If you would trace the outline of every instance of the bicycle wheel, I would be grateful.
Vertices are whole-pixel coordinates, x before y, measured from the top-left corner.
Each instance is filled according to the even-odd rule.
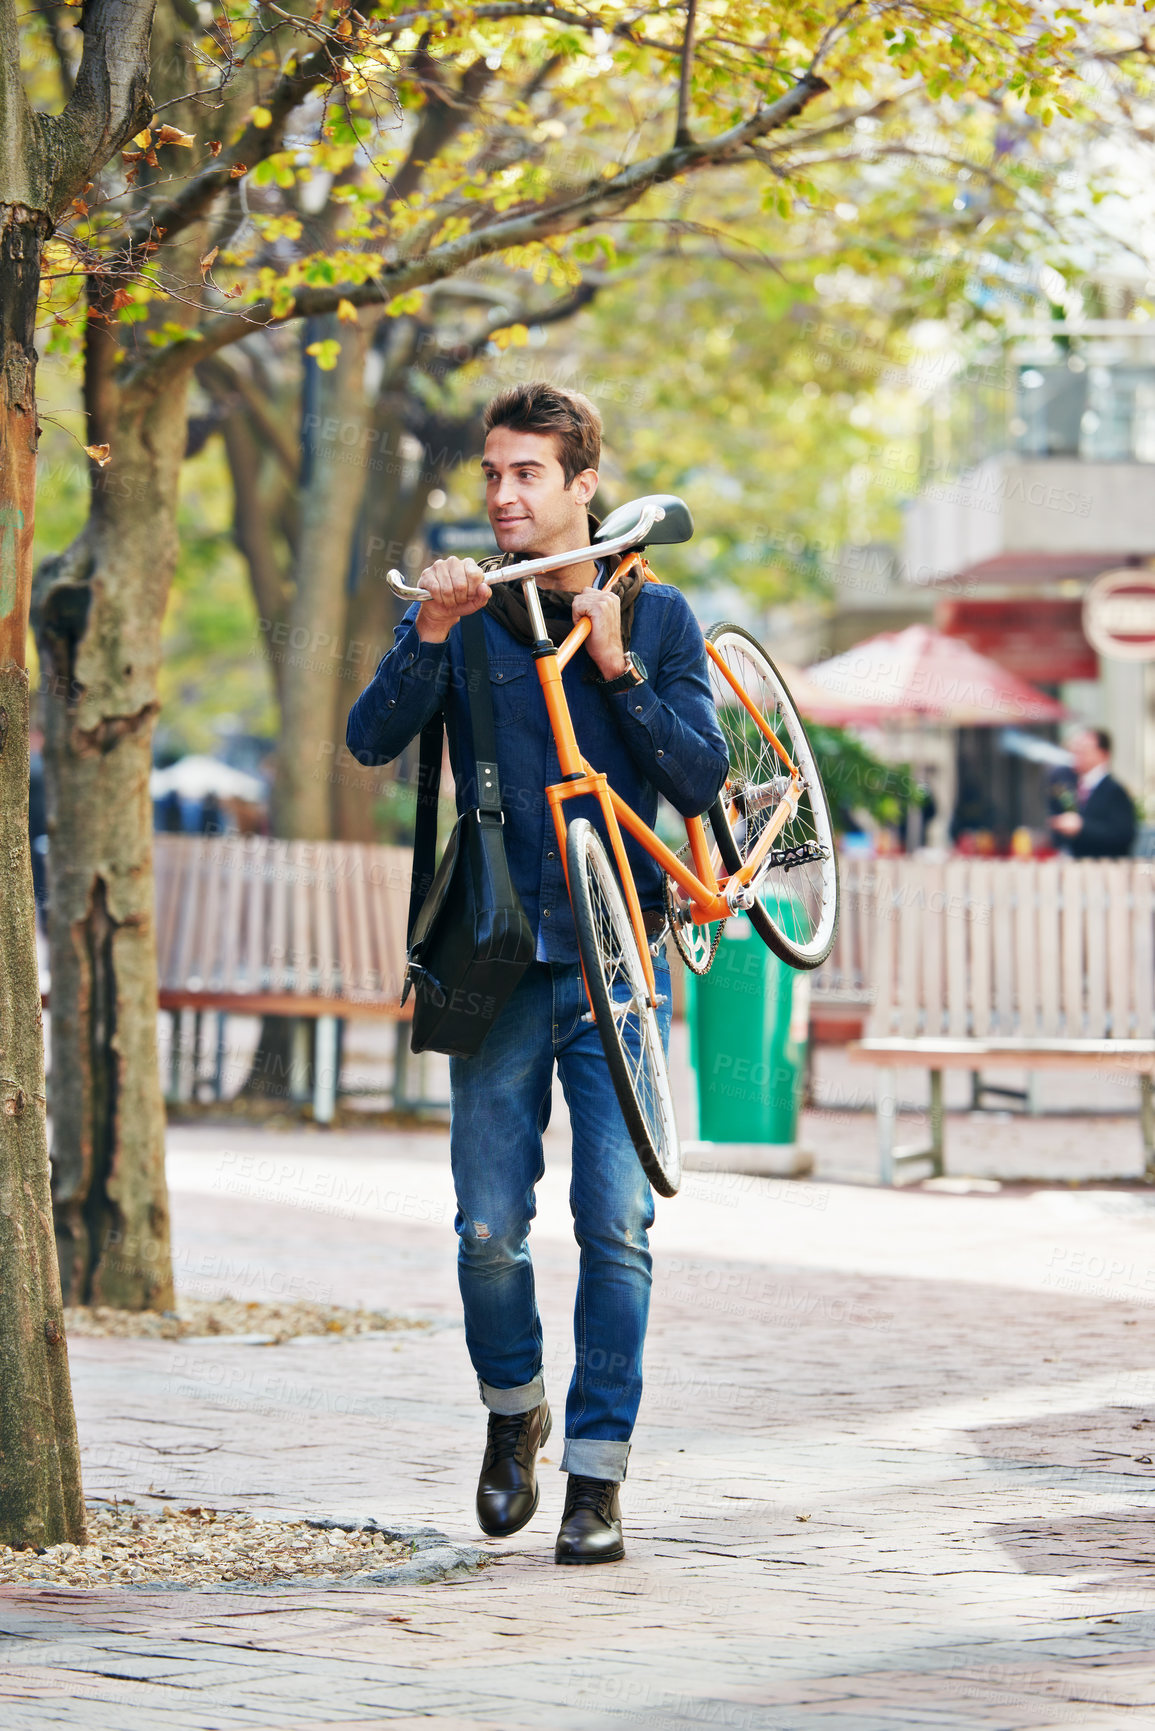
[[[756,639],[741,627],[724,623],[713,626],[706,635],[723,664],[801,772],[804,788],[796,813],[779,834],[769,856],[769,862],[755,882],[756,899],[748,914],[756,931],[776,954],[797,969],[816,969],[831,953],[837,921],[839,890],[832,826],[818,765],[785,683]],[[720,668],[709,659],[710,680],[731,766],[727,782],[709,815],[725,867],[730,873],[740,868],[750,856],[790,783],[781,759]]]
[[[606,850],[592,825],[584,819],[571,823],[567,836],[567,870],[579,950],[597,1027],[627,1129],[649,1181],[662,1196],[674,1196],[681,1183],[681,1159],[666,1061],[656,1011],[650,1002],[644,970],[626,904]]]

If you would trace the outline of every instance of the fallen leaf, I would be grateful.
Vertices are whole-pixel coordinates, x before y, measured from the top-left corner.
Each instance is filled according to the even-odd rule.
[[[84,446],[86,454],[101,468],[107,465],[110,459],[110,447],[108,443],[93,445]]]
[[[794,1518],[799,1522],[808,1522],[812,1516],[808,1515],[799,1515]]]

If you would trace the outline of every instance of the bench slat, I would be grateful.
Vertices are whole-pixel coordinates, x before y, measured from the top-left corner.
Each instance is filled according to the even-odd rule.
[[[1104,862],[1104,886],[1107,897],[1107,950],[1109,1025],[1111,1037],[1121,1039],[1130,1036],[1132,1021],[1131,1011],[1132,949],[1130,891],[1131,867],[1127,860]]]
[[[220,838],[223,899],[217,972],[214,976],[222,992],[236,990],[238,972],[241,962],[241,937],[243,918],[244,852],[240,836],[229,836]]]
[[[1038,1032],[1039,1016],[1037,964],[1037,871],[1033,861],[1020,861],[1013,864],[1011,877],[1013,889],[1013,919],[1015,935],[1015,966],[1017,977],[1017,989],[1014,994],[1017,1008],[1017,1028],[1020,1035],[1031,1036]]]
[[[1056,859],[1040,862],[1037,869],[1038,923],[1038,972],[1041,1033],[1046,1037],[1058,1037],[1061,1030],[1061,934],[1059,904],[1059,867]]]
[[[1132,919],[1135,1021],[1134,1032],[1137,1038],[1149,1039],[1155,1036],[1155,930],[1152,923],[1155,916],[1152,867],[1147,861],[1138,861],[1132,865]]]
[[[897,1033],[906,1038],[916,1037],[921,1031],[920,1000],[919,995],[921,938],[925,920],[910,917],[911,897],[918,889],[918,876],[911,861],[901,860],[896,877],[896,916],[898,928],[898,1006]]]
[[[975,915],[970,932],[971,980],[971,1033],[976,1037],[984,1037],[991,1032],[993,1020],[993,977],[992,954],[993,932],[993,898],[990,862],[977,860],[969,866],[970,892]]]
[[[936,862],[927,862],[923,875],[922,893],[925,897],[924,943],[922,949],[923,1030],[929,1034],[940,1035],[946,1032],[945,908],[945,874],[942,866]]]
[[[968,912],[968,875],[965,861],[954,860],[948,863],[945,874],[946,967],[947,977],[947,1032],[954,1038],[964,1038],[968,1032],[967,975],[969,927]]]
[[[1013,885],[1008,871],[993,871],[991,877],[992,897],[992,935],[993,953],[995,1025],[1001,1037],[1016,1033],[1013,971],[1014,954]]]
[[[1105,888],[1101,862],[1079,862],[1083,881],[1085,932],[1085,953],[1087,988],[1086,1033],[1089,1038],[1104,1038],[1107,1034],[1107,913]]]
[[[203,887],[203,846],[197,847],[195,837],[182,837],[183,846],[180,851],[180,873],[178,883],[178,932],[174,948],[172,980],[174,984],[181,986],[187,985],[193,970],[193,961],[200,918]]]
[[[1060,869],[1063,1031],[1068,1038],[1078,1038],[1084,1034],[1086,1026],[1083,956],[1084,923],[1083,906],[1083,878],[1078,862],[1063,860]]]
[[[286,991],[289,956],[289,843],[275,838],[268,849],[269,893],[266,935],[267,943],[263,962],[264,984],[272,991]]]
[[[335,889],[337,877],[344,868],[346,849],[339,844],[325,844],[319,847],[315,877],[315,926],[317,967],[318,971],[317,992],[323,996],[335,995],[339,990],[335,940]]]

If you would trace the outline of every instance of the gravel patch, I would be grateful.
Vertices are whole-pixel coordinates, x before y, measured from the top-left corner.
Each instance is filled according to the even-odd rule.
[[[261,1336],[278,1343],[299,1336],[340,1336],[429,1327],[425,1321],[381,1311],[307,1302],[260,1303],[238,1300],[228,1296],[211,1300],[178,1299],[175,1311],[128,1311],[101,1306],[68,1308],[64,1311],[66,1334],[73,1337],[86,1336],[173,1339],[200,1336]]]
[[[127,1499],[111,1504],[89,1503],[87,1545],[60,1544],[40,1552],[0,1547],[0,1585],[25,1584],[84,1587],[167,1584],[192,1587],[234,1582],[265,1584],[323,1578],[331,1580],[370,1575],[407,1561],[415,1552],[412,1541],[394,1539],[367,1525],[356,1528],[194,1507],[148,1510]]]

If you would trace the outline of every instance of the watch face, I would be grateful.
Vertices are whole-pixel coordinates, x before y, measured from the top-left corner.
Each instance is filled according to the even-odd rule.
[[[640,657],[631,652],[630,659],[632,668],[638,677],[639,681],[644,681],[648,678],[648,674],[644,664]]]

